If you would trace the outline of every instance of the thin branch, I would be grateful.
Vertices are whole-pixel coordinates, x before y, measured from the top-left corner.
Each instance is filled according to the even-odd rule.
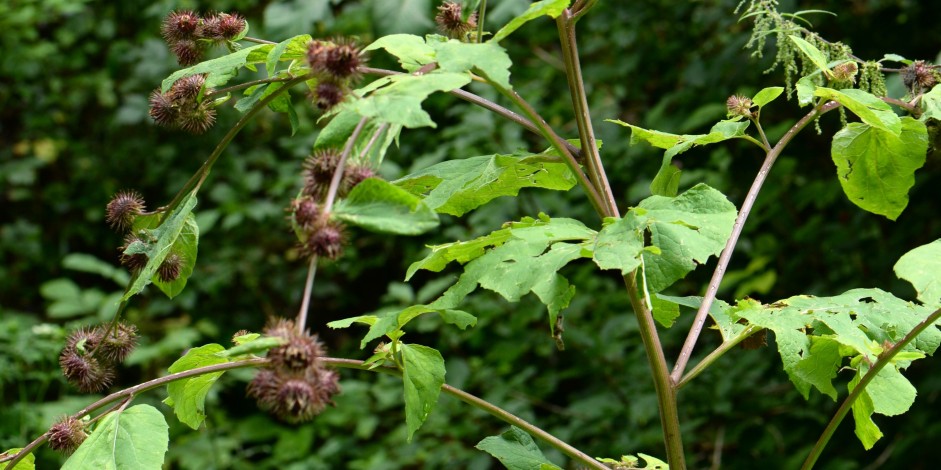
[[[329,214],[336,199],[343,176],[347,159],[348,160],[356,141],[362,132],[369,118],[362,117],[348,139],[333,174],[330,185],[327,192],[323,210],[325,214]],[[297,317],[296,324],[298,331],[302,332],[305,330],[314,280],[318,262],[318,256],[312,254],[309,266],[301,306]]]
[[[303,333],[306,327],[306,323],[309,309],[311,296],[318,264],[318,257],[316,254],[311,256],[309,263],[307,276],[305,282],[305,287],[303,293],[301,305],[298,314],[296,322],[296,326],[299,332]]]
[[[204,95],[204,99],[212,99],[217,96],[225,94],[234,91],[245,89],[257,85],[269,83],[286,82],[291,80],[295,77],[270,77],[267,78],[249,81],[238,84],[232,86],[215,89]]]
[[[754,124],[758,132],[761,139],[762,146],[765,152],[771,152],[772,147],[765,133],[763,128],[760,123],[759,117],[756,115],[751,118],[751,120]]]
[[[891,364],[892,360],[905,346],[911,342],[923,331],[934,324],[941,316],[941,309],[937,309],[916,326],[901,340],[881,354],[875,363],[866,373],[843,402],[831,420],[826,427],[802,466],[800,470],[810,470],[814,465],[837,428],[851,409],[853,404],[866,387],[886,365]]]
[[[704,358],[677,382],[676,388],[680,389],[697,376],[720,357],[747,338],[763,329],[755,325],[749,325],[738,335],[734,338],[724,342],[712,352]]]
[[[604,470],[608,468],[588,455],[582,452],[540,428],[497,406],[483,399],[452,386],[445,384],[441,386],[441,391],[490,414],[507,423],[518,427],[575,460],[580,464],[593,469]],[[334,358],[321,358],[321,362],[328,366],[378,372],[401,377],[401,371],[391,367],[379,367],[371,369],[369,365],[357,360]]]
[[[837,102],[831,101],[813,109],[793,126],[788,131],[768,153],[748,192],[736,218],[729,238],[720,256],[718,263],[708,286],[706,294],[699,308],[671,375],[674,382],[678,382],[682,376],[700,334],[704,326],[707,314],[712,305],[744,225],[757,198],[759,192],[774,162],[786,146],[802,129],[819,116],[840,106]]]
[[[270,41],[258,38],[250,37],[247,36],[242,38],[242,40],[259,44],[274,45],[278,43]]]
[[[478,18],[478,24],[476,40],[477,43],[482,43],[483,41],[484,24],[486,18],[487,0],[482,0],[479,7]]]
[[[542,136],[542,131],[532,122],[519,114],[500,105],[470,92],[460,89],[456,89],[448,92],[448,93],[471,103],[489,110],[505,118],[518,124],[533,133]],[[402,72],[366,67],[362,67],[358,70],[363,73],[383,76],[403,74]],[[560,138],[564,145],[572,155],[574,155],[577,161],[582,159],[582,153],[580,149],[574,145]]]
[[[576,38],[575,24],[570,12],[564,11],[556,20],[566,72],[566,76],[575,113],[575,118],[590,180],[603,199],[603,216],[619,217],[619,213],[613,193],[605,173],[603,164],[598,150],[582,75],[578,53]]]
[[[257,358],[202,367],[167,375],[111,394],[89,405],[70,417],[80,419],[86,415],[114,402],[167,384],[178,380],[210,373],[245,367],[260,366],[268,363],[267,359]],[[12,470],[19,461],[48,440],[49,435],[48,430],[14,455],[0,458],[0,463],[7,460],[6,470]]]

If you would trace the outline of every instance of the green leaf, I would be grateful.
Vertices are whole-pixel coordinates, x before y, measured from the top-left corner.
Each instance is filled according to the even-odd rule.
[[[192,274],[196,264],[198,248],[199,229],[194,214],[190,213],[187,216],[178,237],[171,247],[169,253],[174,253],[181,257],[180,273],[178,278],[170,282],[165,282],[160,279],[159,275],[154,275],[151,280],[162,292],[172,299],[183,290],[189,278]]]
[[[123,302],[143,290],[155,275],[160,265],[170,252],[184,228],[190,220],[190,215],[197,202],[194,192],[186,196],[173,213],[167,215],[162,219],[158,219],[159,215],[137,217],[134,222],[133,233],[141,235],[142,239],[132,243],[125,249],[124,254],[145,254],[148,258],[148,262],[136,275],[122,298]],[[195,264],[195,251],[191,261]],[[181,270],[181,279],[183,274]]]
[[[941,119],[941,88],[935,87],[921,97],[921,105],[924,111],[920,119],[923,121],[930,119]]]
[[[541,219],[524,218],[521,222],[511,223],[509,227],[468,242],[460,242],[432,247],[432,253],[425,258],[412,264],[407,273],[407,278],[411,277],[419,268],[438,272],[453,260],[465,263],[464,270],[458,281],[428,306],[438,309],[448,309],[457,307],[463,299],[479,286],[498,293],[508,301],[515,302],[531,291],[548,308],[551,331],[553,331],[559,312],[566,308],[574,295],[575,288],[558,271],[572,260],[590,256],[589,246],[596,233],[577,220],[558,218],[553,220],[541,214]]]
[[[242,49],[224,56],[214,59],[202,62],[193,66],[175,72],[162,81],[161,91],[166,93],[177,80],[193,75],[206,74],[205,88],[215,88],[225,84],[236,75],[239,69],[251,64],[265,62],[269,53],[275,45],[261,44]]]
[[[198,429],[205,417],[205,399],[211,387],[223,373],[223,371],[209,373],[168,383],[168,398],[163,401],[173,408],[174,412],[180,421],[194,429]],[[173,363],[169,368],[169,373],[175,373],[212,365],[226,363],[230,361],[219,354],[225,351],[224,347],[218,344],[210,344],[192,348],[182,357]]]
[[[543,0],[531,4],[527,10],[520,15],[514,18],[507,24],[500,29],[488,42],[497,43],[508,36],[524,24],[534,19],[544,16],[548,16],[552,18],[556,18],[569,6],[570,0]]]
[[[784,92],[784,87],[767,87],[756,93],[752,99],[753,104],[760,108],[778,98]]]
[[[308,46],[312,39],[311,35],[307,34],[303,34],[291,38],[274,45],[268,53],[266,57],[266,70],[269,77],[274,77],[277,71],[277,66],[279,61],[302,59],[306,58]]]
[[[650,232],[652,246],[658,247],[662,253],[654,254],[646,250],[642,252],[649,292],[653,294],[659,292],[685,276],[699,264],[705,263],[710,256],[720,254],[730,234],[737,212],[734,206],[718,191],[704,184],[699,184],[676,197],[651,196],[632,209],[635,218],[624,217],[625,222]]]
[[[460,216],[500,196],[516,196],[521,188],[532,187],[555,190],[570,190],[576,183],[575,177],[565,163],[550,159],[541,154],[526,154],[522,155],[492,155],[450,160],[445,161],[406,176],[392,183],[413,194],[422,197],[426,205],[438,212]]]
[[[893,269],[896,275],[901,279],[909,281],[917,291],[917,297],[923,304],[936,307],[941,306],[941,238],[931,243],[923,245],[908,252],[898,260]]]
[[[719,330],[722,337],[723,341],[729,341],[735,338],[745,329],[745,325],[740,324],[738,315],[734,313],[735,309],[723,300],[715,299],[710,307],[709,315],[711,316],[716,324],[714,328]],[[698,296],[678,297],[655,294],[654,297],[663,301],[668,301],[683,306],[698,310],[701,305],[703,298]],[[756,306],[761,307],[759,302],[749,299],[740,301],[740,303],[751,303]]]
[[[379,313],[358,316],[331,322],[326,325],[332,328],[346,328],[355,323],[362,323],[370,326],[369,330],[361,341],[360,348],[364,348],[371,341],[385,335],[390,337],[399,336],[394,332],[401,332],[408,322],[426,313],[438,313],[446,323],[453,324],[464,330],[469,326],[475,326],[477,321],[476,317],[466,312],[447,308],[437,308],[427,305],[414,305],[401,310],[390,310]]]
[[[829,100],[837,101],[855,114],[866,124],[884,131],[894,136],[898,136],[903,130],[901,119],[893,111],[889,105],[874,95],[858,89],[850,89],[836,90],[824,87],[817,87],[813,95]]]
[[[436,405],[445,377],[445,365],[441,354],[436,350],[426,346],[403,343],[399,345],[404,368],[403,374],[407,438],[410,442],[415,433],[426,420]]]
[[[877,413],[887,416],[896,416],[907,412],[914,403],[917,394],[917,390],[901,373],[895,365],[889,364],[881,370],[866,387],[865,392],[869,397],[873,405],[873,410]],[[867,367],[863,366],[859,369],[863,371]]]
[[[652,308],[652,314],[655,320],[666,328],[671,328],[680,314],[680,313],[678,304],[662,299],[656,295],[652,295],[650,299]]]
[[[465,43],[452,39],[445,42],[439,42],[430,44],[436,51],[436,59],[440,68],[445,72],[461,72],[473,70],[488,78],[501,87],[507,90],[511,89],[509,69],[512,62],[504,49],[494,42],[482,43]]]
[[[396,57],[404,69],[410,72],[414,72],[421,68],[422,66],[435,61],[435,49],[428,45],[423,38],[415,35],[405,34],[394,34],[381,37],[362,50],[365,52],[378,49],[384,49],[389,53]]]
[[[490,436],[480,441],[475,447],[480,450],[486,452],[499,460],[508,470],[525,470],[562,469],[551,463],[542,453],[529,434],[512,425],[509,430],[498,436]]]
[[[437,214],[418,197],[399,187],[378,178],[368,178],[355,186],[346,199],[339,201],[334,207],[330,217],[376,232],[406,235],[418,235],[436,227],[439,223]]]
[[[610,218],[605,219],[603,227],[596,238],[593,253],[593,260],[602,269],[617,269],[621,271],[622,275],[626,275],[635,270],[640,264],[640,255],[644,248],[644,231],[642,225],[637,221],[635,212],[629,212],[625,217],[620,219]]]
[[[799,79],[795,86],[797,92],[798,102],[800,106],[805,106],[812,103],[817,86],[813,75],[809,75]]]
[[[284,344],[286,340],[280,337],[272,337],[268,336],[262,337],[254,333],[255,338],[240,343],[235,346],[223,351],[215,353],[217,356],[225,358],[237,358],[243,356],[255,355],[264,353],[273,348]]]
[[[13,467],[8,470],[35,470],[35,457],[31,452],[22,459]],[[6,457],[17,453],[23,449],[21,448],[13,448],[0,453],[0,457]],[[5,470],[6,470],[7,463],[5,462],[0,465],[3,465]]]
[[[790,35],[788,37],[820,71],[828,77],[832,77],[832,73],[827,66],[828,61],[824,53],[810,43],[798,36]]]
[[[882,352],[884,342],[895,344],[934,309],[901,300],[879,289],[854,289],[838,296],[828,297],[796,296],[765,306],[753,301],[739,307],[734,313],[749,323],[773,330],[784,367],[791,380],[804,396],[808,397],[811,385],[827,395],[833,396],[832,379],[839,365],[834,356],[835,351],[842,357],[857,357],[873,363]],[[933,328],[922,333],[905,349],[909,352],[933,353],[941,342],[941,331]],[[833,342],[840,346],[835,348]]]
[[[62,467],[63,470],[82,470],[89,469],[112,470],[126,469],[145,470],[159,470],[163,468],[164,456],[168,448],[169,434],[168,426],[162,414],[154,407],[147,405],[137,405],[124,410],[109,413],[101,419],[94,430]]]
[[[871,449],[874,445],[883,435],[877,425],[872,421],[871,417],[874,412],[872,401],[867,393],[861,393],[851,407],[851,409],[855,424],[855,434],[867,450]],[[860,368],[848,384],[848,390],[852,391],[859,383],[863,374]]]
[[[867,211],[885,216],[891,220],[896,220],[908,204],[908,191],[914,184],[914,172],[925,163],[928,141],[927,130],[923,123],[906,116],[901,122],[901,133],[895,134],[863,123],[851,123],[834,135],[831,150],[832,157],[837,167],[838,180],[850,201]]]
[[[454,261],[465,264],[484,255],[490,247],[498,247],[512,239],[524,239],[535,242],[540,242],[546,245],[565,240],[590,240],[596,233],[579,221],[573,219],[559,218],[550,219],[544,216],[537,220],[530,217],[525,217],[519,222],[511,222],[504,228],[473,240],[430,246],[431,253],[423,259],[413,263],[407,271],[406,280],[410,279],[419,269],[423,269],[434,272],[439,272],[449,263]]]
[[[421,107],[422,101],[435,91],[450,91],[470,83],[471,77],[466,73],[452,73],[437,70],[423,75],[399,75],[383,77],[372,82],[356,92],[361,95],[370,92],[366,97],[352,102],[347,106],[364,117],[372,117],[391,124],[400,124],[405,127],[414,128],[427,126],[437,127],[430,117]]]
[[[619,120],[606,120],[630,128],[632,133],[630,141],[632,145],[638,142],[646,142],[655,147],[667,149],[663,157],[660,169],[651,184],[651,192],[655,195],[669,197],[676,196],[678,189],[680,171],[672,165],[672,158],[688,150],[694,146],[711,144],[742,137],[750,122],[746,121],[722,120],[713,126],[708,134],[686,135],[678,135],[644,129]]]

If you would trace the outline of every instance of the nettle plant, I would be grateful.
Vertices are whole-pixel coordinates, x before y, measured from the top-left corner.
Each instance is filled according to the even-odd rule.
[[[200,15],[190,11],[173,11],[163,23],[162,34],[184,68],[169,76],[151,96],[151,115],[157,123],[199,134],[214,124],[216,109],[231,102],[242,116],[171,202],[149,213],[136,192],[120,192],[107,206],[107,220],[126,236],[120,260],[133,274],[112,323],[72,333],[59,358],[64,374],[80,391],[105,391],[118,365],[133,348],[138,331],[120,318],[131,299],[151,283],[172,299],[182,290],[195,269],[199,231],[193,214],[199,192],[229,142],[264,109],[287,114],[293,129],[298,125],[294,106],[316,105],[326,123],[302,169],[303,185],[289,206],[291,224],[309,269],[298,316],[270,321],[261,333],[238,332],[230,348],[214,343],[191,349],[169,368],[169,375],[111,394],[64,419],[24,448],[6,451],[6,468],[32,468],[32,450],[44,443],[71,454],[65,468],[161,468],[168,443],[168,426],[161,412],[150,405],[130,405],[138,394],[166,385],[168,404],[180,421],[197,430],[205,417],[204,399],[213,383],[228,369],[259,367],[246,392],[277,418],[292,424],[313,419],[340,389],[336,368],[362,369],[402,377],[408,439],[412,438],[435,408],[440,393],[449,394],[512,425],[505,434],[483,438],[477,446],[511,469],[560,468],[545,458],[533,438],[562,452],[577,466],[592,468],[686,468],[677,403],[678,391],[736,345],[773,332],[785,372],[806,399],[813,388],[837,401],[834,378],[849,375],[848,392],[803,465],[811,469],[841,421],[851,412],[859,441],[869,450],[882,435],[871,415],[895,416],[910,409],[917,392],[901,372],[939,347],[941,332],[934,326],[941,314],[941,239],[900,256],[894,272],[916,289],[917,301],[906,301],[878,288],[859,288],[829,297],[798,295],[765,304],[750,298],[721,300],[715,297],[746,220],[777,157],[802,130],[836,109],[843,128],[833,135],[831,152],[839,182],[849,199],[862,209],[895,220],[906,207],[915,171],[924,164],[941,111],[937,67],[891,54],[873,62],[857,58],[845,44],[828,42],[809,29],[803,16],[820,12],[778,13],[775,0],[743,1],[740,13],[756,25],[748,46],[760,55],[769,36],[776,40],[775,66],[785,69],[785,85],[727,99],[728,116],[702,135],[677,135],[608,119],[629,129],[632,143],[642,142],[664,150],[662,165],[649,187],[653,195],[629,207],[619,206],[608,183],[585,92],[575,34],[577,22],[597,4],[592,0],[543,0],[491,34],[483,29],[487,1],[442,4],[436,19],[441,34],[384,36],[364,47],[349,39],[316,39],[304,34],[276,43],[247,36],[248,24],[237,14]],[[658,400],[664,443],[664,460],[642,454],[596,459],[488,401],[447,385],[444,359],[437,349],[404,341],[410,320],[431,313],[462,329],[476,324],[475,313],[460,310],[464,298],[483,287],[513,302],[532,292],[548,308],[548,332],[562,344],[562,316],[576,289],[558,270],[583,258],[620,274],[636,317]],[[407,280],[420,270],[438,272],[455,263],[463,270],[457,281],[430,303],[332,322],[330,328],[369,326],[360,346],[382,339],[368,360],[331,358],[305,325],[318,262],[340,256],[351,226],[385,234],[418,235],[439,226],[438,213],[460,217],[501,196],[514,197],[524,187],[568,192],[577,186],[599,216],[589,222],[540,213],[507,223],[482,237],[434,246],[404,274]],[[455,158],[388,182],[375,176],[386,150],[411,129],[435,125],[421,103],[435,92],[447,93],[499,115],[546,139],[548,150]],[[511,60],[500,44],[527,21],[555,20],[579,135],[564,140],[512,86]],[[715,189],[701,183],[679,193],[679,171],[671,160],[689,149],[735,139],[747,140],[766,156],[740,208]],[[783,94],[807,112],[776,142],[769,141],[762,123]],[[673,326],[682,306],[696,308],[695,318],[671,370],[657,330]],[[703,297],[673,297],[662,292],[717,255],[714,272]],[[688,368],[692,351],[709,318],[723,343],[697,364]],[[501,94],[520,114],[462,89],[473,81],[488,85]],[[399,72],[368,67],[366,54],[391,54],[403,68]],[[907,89],[904,97],[886,96],[885,73],[899,73]],[[204,52],[216,44],[229,48],[229,54],[203,62]],[[264,73],[265,78],[235,82],[241,70]],[[296,89],[305,89],[304,98],[291,98]]]

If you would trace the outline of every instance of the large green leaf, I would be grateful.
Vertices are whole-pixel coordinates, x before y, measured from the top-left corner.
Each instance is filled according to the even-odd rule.
[[[361,341],[360,348],[364,348],[372,340],[385,336],[395,339],[401,336],[404,326],[412,320],[427,313],[438,313],[445,322],[457,326],[462,329],[476,325],[477,318],[467,312],[446,308],[435,308],[428,305],[414,305],[398,311],[392,310],[379,313],[356,316],[331,322],[326,325],[332,328],[346,328],[355,323],[370,325],[370,329]]]
[[[426,346],[404,343],[399,345],[404,368],[403,373],[406,423],[409,442],[416,432],[426,420],[436,405],[445,377],[445,365],[441,354],[436,350]]]
[[[677,197],[651,196],[632,209],[635,217],[625,217],[621,223],[634,224],[631,228],[644,228],[650,232],[651,245],[659,249],[659,254],[646,250],[642,252],[648,289],[652,293],[659,292],[685,276],[699,264],[705,263],[710,256],[719,254],[730,234],[737,212],[734,206],[718,191],[704,184],[698,184]]]
[[[498,197],[517,195],[521,188],[532,187],[556,190],[569,190],[576,184],[574,176],[566,164],[539,154],[518,155],[492,155],[450,160],[445,161],[406,176],[392,183],[412,193],[422,197],[426,205],[442,213],[460,216]]]
[[[829,100],[837,101],[855,114],[865,123],[872,127],[880,129],[894,136],[898,136],[902,129],[902,123],[898,115],[896,115],[889,105],[870,93],[857,89],[845,89],[839,90],[823,87],[817,87],[814,91],[814,95]]]
[[[602,229],[597,236],[593,252],[593,260],[602,269],[618,269],[625,275],[631,272],[640,265],[640,255],[644,248],[644,229],[643,224],[636,220],[636,213],[630,210],[622,219],[612,218],[606,218]]]
[[[302,59],[306,59],[307,50],[312,38],[309,34],[303,34],[291,38],[274,45],[268,53],[265,61],[266,67],[266,71],[271,78],[276,74],[278,62],[282,61]]]
[[[399,187],[378,178],[369,178],[356,185],[347,197],[336,204],[331,214],[333,218],[376,232],[409,235],[421,234],[436,227],[439,223],[437,214],[418,197]]]
[[[906,302],[878,289],[855,289],[834,297],[795,296],[766,306],[753,301],[738,307],[735,312],[738,317],[774,332],[784,368],[793,383],[806,398],[812,386],[835,399],[836,395],[832,382],[848,357],[857,368],[877,361],[886,344],[896,343],[932,312],[933,308]],[[932,328],[925,331],[903,350],[903,358],[886,367],[877,378],[875,388],[869,389],[854,406],[854,416],[857,421],[857,432],[866,447],[870,447],[874,434],[867,421],[873,412],[889,415],[899,414],[907,410],[914,398],[910,383],[897,371],[906,367],[911,361],[933,353],[941,343],[941,331]]]
[[[577,220],[560,218],[552,219],[542,214],[539,219],[526,218],[505,228],[468,242],[459,242],[431,247],[432,251],[427,257],[412,264],[407,272],[407,279],[420,269],[439,271],[452,261],[464,262],[464,272],[455,284],[428,306],[437,309],[452,309],[458,306],[462,300],[479,286],[498,293],[508,301],[515,302],[531,291],[548,307],[550,327],[553,331],[560,310],[566,308],[574,295],[574,288],[558,271],[571,261],[584,257],[590,257],[592,241],[596,233]]]
[[[498,85],[506,89],[510,89],[511,85],[509,81],[510,75],[509,69],[512,63],[505,50],[496,43],[465,43],[452,39],[445,42],[434,42],[430,45],[436,50],[436,59],[440,68],[446,72],[476,71],[480,74],[485,76]]]
[[[183,259],[184,263],[195,263],[196,238],[198,238],[198,231],[191,217],[192,210],[196,205],[195,191],[186,196],[173,212],[160,219],[158,215],[138,217],[132,229],[135,234],[140,236],[140,240],[131,243],[123,252],[128,255],[139,254],[145,254],[148,259],[147,264],[132,278],[132,282],[121,299],[125,301],[143,290],[145,286],[151,282],[161,264],[174,247],[185,227],[189,227],[188,241],[181,241],[180,249],[185,252],[192,250],[190,259]],[[182,268],[178,281],[185,285],[186,278],[193,272],[191,264],[185,277]],[[175,287],[164,291],[168,294],[179,292]],[[182,285],[176,285],[181,289]]]
[[[715,124],[707,134],[685,135],[679,135],[644,129],[622,121],[609,119],[605,121],[631,128],[631,138],[630,143],[646,142],[654,147],[666,149],[662,160],[660,169],[651,183],[651,191],[654,195],[670,197],[676,196],[678,189],[680,171],[671,164],[673,158],[695,146],[707,145],[731,139],[743,137],[750,121],[723,120]]]
[[[524,24],[534,19],[544,16],[548,16],[552,18],[558,17],[570,4],[570,0],[543,0],[531,4],[527,10],[520,15],[514,18],[507,24],[500,29],[489,41],[495,43],[500,41],[508,36]]]
[[[827,66],[828,60],[824,53],[815,46],[802,38],[794,35],[787,36],[809,60],[817,67],[819,71],[830,77],[832,74]]]
[[[924,164],[928,145],[927,129],[923,123],[907,116],[901,122],[901,132],[894,134],[879,127],[875,127],[862,123],[851,123],[834,135],[831,150],[832,157],[837,167],[838,179],[848,198],[856,205],[868,211],[885,216],[894,221],[907,206],[909,189],[914,185],[914,172]]]
[[[252,68],[252,64],[266,62],[269,52],[276,46],[268,44],[261,44],[242,49],[218,58],[202,62],[191,67],[179,70],[162,81],[161,89],[165,94],[177,80],[192,75],[207,74],[205,86],[209,88],[219,87],[235,76],[240,68],[248,66]]]
[[[167,385],[169,397],[163,401],[173,408],[174,412],[180,421],[194,429],[198,429],[205,417],[205,398],[213,384],[222,376],[223,372],[214,372],[171,382]],[[226,358],[218,355],[226,349],[218,344],[209,344],[203,346],[192,348],[181,358],[174,362],[169,368],[169,373],[176,373],[201,367],[229,362]]]
[[[375,118],[381,121],[410,128],[415,128],[427,126],[437,127],[428,114],[422,109],[421,104],[430,94],[439,91],[448,91],[462,87],[472,80],[470,75],[466,73],[445,72],[437,70],[423,75],[398,75],[383,77],[372,82],[356,92],[360,94],[369,93],[366,97],[354,101],[347,106],[362,116]]]
[[[121,470],[125,469],[146,470],[159,470],[163,468],[164,456],[168,448],[169,429],[162,413],[152,406],[146,405],[137,405],[124,410],[109,413],[101,419],[94,430],[62,467],[63,470]]]
[[[937,307],[941,306],[941,238],[929,244],[921,246],[910,251],[901,257],[894,266],[894,271],[899,278],[909,281],[916,290],[918,299],[925,305]]]
[[[422,66],[435,61],[435,49],[426,43],[423,37],[409,34],[394,34],[381,37],[368,46],[364,48],[364,52],[379,49],[384,49],[389,53],[398,58],[399,62],[406,71],[413,72],[419,70]]]
[[[480,450],[488,453],[499,460],[508,470],[548,470],[561,468],[551,463],[542,453],[529,434],[513,425],[509,430],[498,436],[490,436],[480,441],[475,447]]]

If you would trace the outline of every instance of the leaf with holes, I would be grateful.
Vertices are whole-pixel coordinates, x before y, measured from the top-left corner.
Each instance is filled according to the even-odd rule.
[[[423,199],[424,203],[438,212],[459,216],[479,207],[496,198],[503,196],[516,196],[520,189],[530,187],[563,191],[571,189],[576,183],[574,176],[566,164],[541,154],[503,155],[498,154],[445,161],[397,180],[394,184]]]
[[[914,172],[925,164],[928,142],[927,130],[923,123],[906,116],[901,122],[901,132],[896,134],[862,123],[851,123],[834,135],[831,150],[833,160],[837,167],[838,180],[850,201],[867,211],[885,216],[891,220],[896,220],[908,204],[908,191],[915,184]]]

